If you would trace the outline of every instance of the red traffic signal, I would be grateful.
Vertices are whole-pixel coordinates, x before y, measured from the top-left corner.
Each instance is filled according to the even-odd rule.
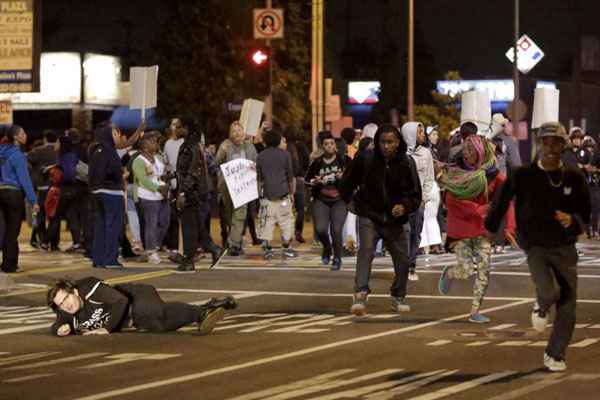
[[[262,66],[266,64],[268,62],[269,56],[264,50],[260,49],[252,52],[251,59],[254,65],[258,66]]]

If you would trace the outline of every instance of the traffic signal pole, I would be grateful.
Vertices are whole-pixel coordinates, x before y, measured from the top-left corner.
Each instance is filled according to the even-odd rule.
[[[514,93],[512,115],[508,117],[512,120],[513,132],[513,136],[516,137],[518,133],[518,108],[520,89],[518,62],[518,49],[517,45],[519,38],[519,0],[514,0],[514,42],[513,47],[514,53],[513,73]]]
[[[271,40],[266,40],[266,44],[268,52],[270,58],[269,67],[269,93],[266,99],[265,104],[265,119],[272,127],[273,121],[273,59],[272,54]],[[266,0],[266,9],[272,9],[272,0]]]
[[[408,55],[407,60],[408,64],[407,69],[407,115],[408,121],[415,121],[414,108],[414,0],[408,0]]]
[[[323,70],[323,18],[324,0],[312,0],[312,57],[311,80],[311,94],[310,96],[312,108],[312,145],[313,151],[317,146],[316,140],[318,132],[323,130],[324,126],[324,103]]]

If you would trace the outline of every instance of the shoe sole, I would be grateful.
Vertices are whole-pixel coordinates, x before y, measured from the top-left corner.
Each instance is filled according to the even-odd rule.
[[[194,270],[187,271],[183,271],[175,270],[174,273],[179,274],[189,274],[196,273],[196,272],[195,268]]]
[[[470,317],[468,320],[468,321],[472,323],[481,324],[486,324],[491,322],[491,320],[480,321],[471,319]]]
[[[199,328],[198,328],[200,335],[207,335],[211,333],[214,329],[217,323],[224,318],[225,314],[224,308],[219,307],[219,308],[209,311],[204,319],[200,324]]]
[[[398,313],[407,313],[411,311],[411,307],[406,305],[401,307],[393,306],[392,304],[391,309],[394,311]]]
[[[358,317],[363,317],[367,316],[367,307],[364,305],[360,304],[356,304],[352,306],[350,311],[353,316]]]

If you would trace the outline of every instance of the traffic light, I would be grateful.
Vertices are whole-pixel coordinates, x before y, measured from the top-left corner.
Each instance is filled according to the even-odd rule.
[[[271,55],[268,49],[264,47],[255,47],[248,52],[247,59],[249,64],[246,73],[244,85],[245,89],[245,95],[248,97],[260,97],[267,96],[270,92],[270,71]]]

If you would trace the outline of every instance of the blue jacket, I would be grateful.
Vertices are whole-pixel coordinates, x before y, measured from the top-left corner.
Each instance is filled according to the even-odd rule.
[[[2,144],[0,147],[0,185],[9,185],[20,189],[24,191],[28,200],[33,206],[37,201],[33,188],[29,173],[25,155],[15,144]]]

